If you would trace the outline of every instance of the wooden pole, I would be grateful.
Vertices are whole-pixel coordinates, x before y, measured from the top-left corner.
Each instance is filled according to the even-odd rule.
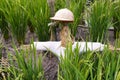
[[[49,8],[50,8],[50,16],[54,16],[55,12],[55,6],[54,8],[55,2],[55,0],[47,0]],[[50,37],[50,41],[55,41],[56,39],[55,35],[56,37],[55,32],[55,27],[54,26],[50,26],[50,32],[51,36]]]
[[[54,16],[55,12],[55,6],[54,8],[55,2],[55,0],[47,0],[49,8],[50,8],[50,16]]]

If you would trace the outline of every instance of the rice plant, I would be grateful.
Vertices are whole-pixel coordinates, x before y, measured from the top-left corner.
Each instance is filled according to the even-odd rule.
[[[55,12],[62,8],[65,8],[66,6],[66,0],[55,0]]]
[[[49,36],[50,37],[48,24],[50,20],[49,17],[50,19],[50,14],[47,2],[47,0],[36,0],[32,1],[33,0],[29,1],[29,11],[28,9],[30,20],[35,28],[35,31],[38,37],[39,41],[45,41],[49,40]]]
[[[32,0],[29,0],[28,3],[28,8],[27,6],[28,14],[29,14],[27,23],[29,28],[31,32],[35,32],[35,28],[32,23],[31,18],[30,18],[32,14],[33,16],[34,12],[32,9],[33,9]]]
[[[27,28],[27,15],[26,10],[20,3],[16,3],[15,5],[14,3],[13,9],[11,9],[8,15],[9,17],[8,16],[9,19],[8,20],[10,24],[11,29],[13,36],[17,39],[18,43],[21,43],[19,44],[24,43],[26,30]]]
[[[114,0],[113,5],[113,22],[114,26],[113,24],[114,28],[114,36],[117,40],[120,36],[120,0]]]
[[[77,31],[76,33],[78,25],[84,25],[84,21],[83,17],[86,3],[86,0],[70,0],[70,4],[69,9],[73,12],[74,16],[74,21],[70,26],[73,34],[76,35]]]
[[[2,32],[4,38],[6,41],[9,37],[8,22],[7,24],[7,22],[4,14],[2,10],[3,8],[4,10],[4,4],[3,0],[1,0],[0,5],[0,28]]]
[[[28,4],[24,2],[24,5],[23,5],[22,1],[23,2],[22,0],[17,1],[19,0],[3,0],[3,2],[4,8],[0,9],[2,10],[9,25],[9,29],[13,37],[17,40],[19,44],[24,43],[26,30],[27,28],[27,12],[25,6],[24,7],[25,3],[26,5]]]
[[[77,48],[73,51],[72,52],[72,47],[71,46],[66,49],[64,58],[62,57],[59,59],[61,60],[59,65],[58,80],[69,80],[67,79],[72,80],[86,80],[88,78],[90,70],[89,68],[92,67],[92,63],[93,65],[92,60],[93,59],[90,60],[92,54],[88,53],[87,55],[79,55],[79,46],[77,46]]]
[[[75,47],[77,48],[73,51],[72,52],[72,48],[71,46],[66,49],[64,58],[62,57],[61,56],[60,61],[58,73],[58,80],[118,80],[120,79],[119,75],[120,73],[120,52],[118,51],[114,51],[114,52],[110,50],[107,48],[103,49],[105,50],[101,52],[91,51],[93,52],[88,51],[84,53],[80,54],[79,53],[79,47]]]
[[[111,19],[112,21],[111,15],[112,15],[111,11],[112,7],[111,0],[106,0],[108,1],[102,0],[97,0],[91,5],[90,9],[89,16],[87,20],[88,20],[88,25],[90,28],[90,35],[91,41],[105,42],[106,33],[107,29],[111,26]]]
[[[14,54],[10,53],[8,57],[9,62],[10,64],[8,68],[7,69],[7,73],[6,80],[44,80],[44,74],[42,66],[42,58],[43,56],[39,54],[37,54],[36,50],[32,45],[30,49],[19,50],[18,51],[16,47],[14,47],[15,49],[15,53],[17,54]]]

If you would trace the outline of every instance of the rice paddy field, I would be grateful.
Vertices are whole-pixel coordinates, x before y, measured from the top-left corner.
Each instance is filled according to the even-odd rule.
[[[0,80],[120,80],[120,0],[0,0]],[[61,56],[59,57],[57,56],[49,50],[36,50],[36,46],[28,47],[22,47],[20,46],[28,45],[32,44],[37,41],[41,42],[52,41],[60,41],[61,21],[56,25],[49,26],[49,23],[54,22],[49,18],[53,17],[58,10],[66,8],[72,11],[74,16],[74,21],[71,23],[69,23],[69,27],[74,38],[76,42],[98,42],[106,45],[102,51],[98,51],[92,50],[94,51],[87,50],[79,55],[80,48],[76,44],[76,48],[72,51],[72,44],[67,46],[64,52],[65,57]]]

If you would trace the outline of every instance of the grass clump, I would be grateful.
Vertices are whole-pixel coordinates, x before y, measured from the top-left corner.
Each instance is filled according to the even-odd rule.
[[[33,1],[29,1],[29,7],[28,11],[30,20],[35,29],[35,31],[38,37],[39,41],[45,41],[49,40],[49,36],[50,37],[48,24],[50,20],[49,17],[50,19],[50,15],[49,8],[47,2],[47,0],[35,0]]]
[[[28,50],[17,50],[17,48],[15,48],[15,54],[9,53],[8,58],[9,62],[9,66],[4,68],[5,69],[1,69],[6,71],[3,72],[6,74],[4,78],[6,80],[45,80],[44,75],[42,64],[42,55],[37,54],[36,50],[34,49],[36,48],[31,48]]]
[[[86,53],[79,54],[79,46],[73,51],[72,52],[72,48],[71,46],[66,49],[64,58],[62,57],[59,59],[61,60],[59,66],[58,76],[58,80],[69,80],[67,79],[72,80],[118,80],[120,79],[119,75],[120,71],[120,52],[114,51],[114,52],[110,50],[107,48],[102,52],[98,52],[94,51],[90,52],[91,51],[84,52]]]
[[[82,25],[84,25],[84,18],[83,20],[84,11],[86,3],[86,0],[70,0],[70,2],[69,6],[70,4],[69,9],[73,12],[74,16],[74,21],[70,26],[73,34],[76,35],[77,32],[77,28],[79,24]]]
[[[114,26],[113,24],[114,28],[114,35],[115,39],[118,39],[120,36],[120,0],[114,0],[113,3],[113,22]]]
[[[5,23],[6,21],[8,23],[8,27],[10,34],[12,34],[13,37],[17,40],[19,44],[24,43],[26,30],[27,28],[27,15],[26,6],[24,6],[28,4],[24,1],[26,0],[18,0],[20,1],[16,0],[2,0],[1,5],[2,3],[0,10],[3,14],[5,19]]]
[[[67,79],[72,80],[86,80],[89,73],[89,64],[88,66],[89,60],[83,58],[81,57],[85,57],[83,55],[79,56],[79,46],[77,46],[77,48],[73,51],[72,52],[72,47],[71,46],[66,49],[64,59],[63,57],[59,58],[61,59],[59,66],[58,80],[69,80]],[[89,53],[88,55],[90,55]]]
[[[4,38],[6,41],[9,37],[9,35],[8,24],[4,14],[2,10],[3,10],[5,5],[3,1],[5,0],[1,0],[0,5],[0,28],[2,32]]]
[[[102,0],[95,0],[95,1],[91,6],[88,19],[88,25],[90,28],[90,35],[91,41],[97,42],[96,41],[100,42],[104,42],[105,41],[106,33],[107,29],[111,26],[111,19],[112,21],[111,15],[112,15],[111,11],[112,7],[111,0],[106,0],[108,1]]]
[[[11,4],[10,9],[7,14],[6,17],[10,25],[10,29],[14,38],[18,41],[19,45],[20,44],[24,43],[26,31],[27,31],[27,22],[28,16],[27,15],[26,8],[22,5],[22,1],[18,2],[20,1],[13,1]]]

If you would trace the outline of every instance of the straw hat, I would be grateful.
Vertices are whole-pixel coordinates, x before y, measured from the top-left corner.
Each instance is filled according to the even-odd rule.
[[[74,16],[72,12],[66,8],[58,10],[55,14],[55,16],[50,18],[52,20],[59,21],[72,22],[74,21]]]

